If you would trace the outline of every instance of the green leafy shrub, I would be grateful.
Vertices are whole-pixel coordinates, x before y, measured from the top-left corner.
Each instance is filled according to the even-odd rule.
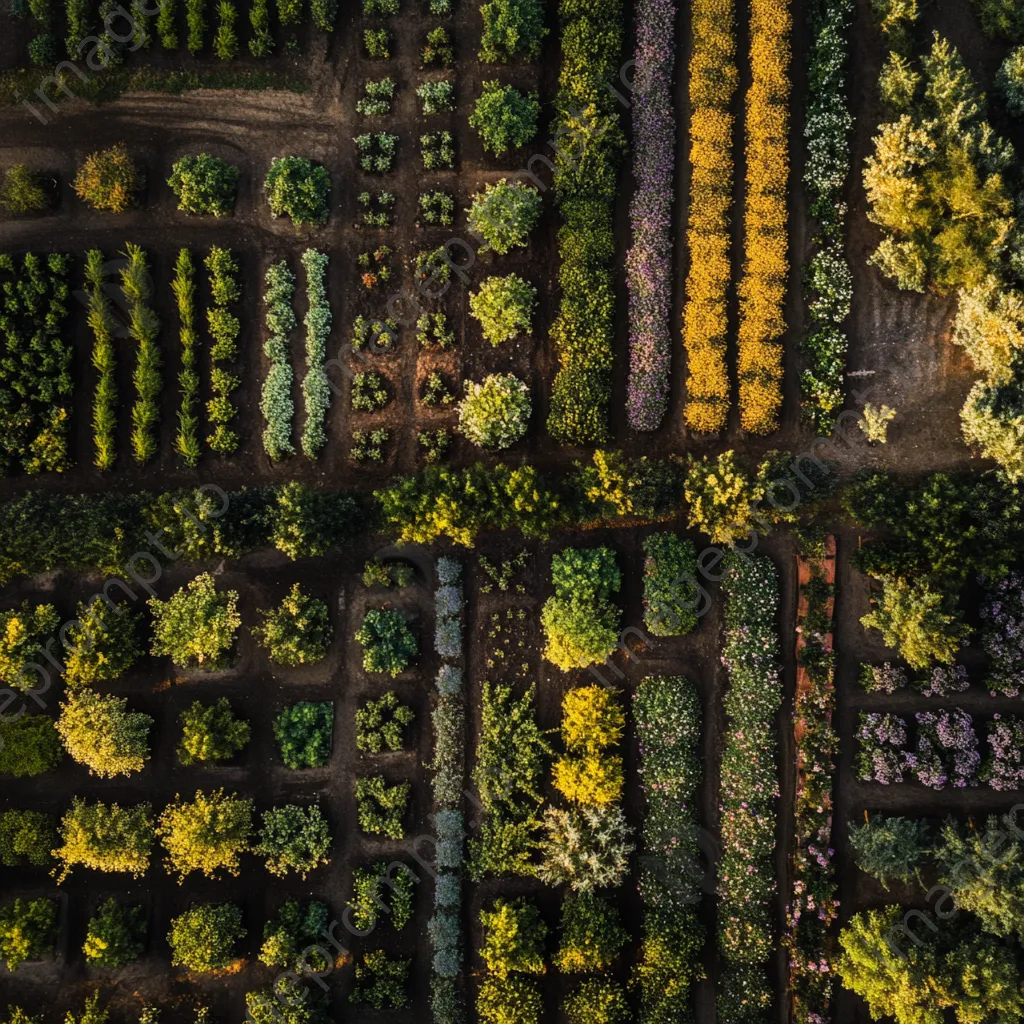
[[[1008,111],[1017,118],[1024,117],[1024,46],[1015,48],[1002,62],[996,76],[996,83],[1005,100]]]
[[[489,0],[481,6],[483,28],[479,61],[486,63],[506,63],[515,58],[533,61],[539,58],[543,39],[549,32],[544,26],[544,7],[540,0]]]
[[[1024,40],[1024,14],[1016,0],[972,0],[972,5],[976,10],[984,33],[991,38],[1007,40],[1013,42]]]
[[[585,982],[568,997],[563,1004],[568,1024],[623,1024],[631,1019],[630,1008],[624,991],[621,986],[613,981],[592,979]]]
[[[467,439],[478,446],[498,450],[506,448],[521,440],[526,434],[532,409],[532,402],[528,385],[513,374],[491,374],[480,383],[466,382],[466,395],[459,404],[459,429]]]
[[[422,63],[425,67],[436,66],[444,68],[452,67],[456,61],[451,36],[443,27],[438,26],[427,33],[421,56]]]
[[[433,371],[424,378],[420,394],[420,401],[428,407],[434,407],[440,405],[450,405],[456,398],[442,375],[438,371]]]
[[[372,59],[383,60],[388,60],[391,55],[392,34],[388,29],[384,27],[372,29],[368,28],[364,30],[364,45],[367,56]]]
[[[209,878],[217,878],[221,872],[238,876],[240,855],[249,851],[252,831],[252,801],[233,794],[227,795],[220,789],[207,794],[197,789],[193,802],[183,801],[179,795],[161,812],[156,828],[167,853],[165,864],[169,873],[179,875],[179,885],[189,873],[197,871]]]
[[[296,900],[289,900],[282,904],[276,916],[265,923],[262,944],[259,956],[260,961],[266,965],[296,971],[306,964],[315,970],[322,970],[327,967],[322,954],[308,948],[319,943],[329,923],[329,910],[325,903],[314,901],[303,903]]]
[[[453,135],[447,130],[425,133],[420,136],[420,154],[424,169],[428,171],[447,170],[454,169],[456,154]]]
[[[101,694],[87,688],[69,692],[64,703],[56,727],[67,751],[74,760],[86,766],[92,774],[105,778],[131,774],[142,769],[149,756],[149,731],[154,719],[141,712],[128,712],[127,698]]]
[[[0,720],[0,775],[27,777],[39,775],[56,767],[64,755],[54,721],[50,716],[39,714],[25,714],[16,719],[7,721]]]
[[[612,904],[593,893],[568,893],[563,901],[559,947],[551,963],[562,973],[604,973],[610,969],[614,960],[629,941],[629,934],[622,926],[619,912]]]
[[[421,115],[426,116],[436,115],[450,112],[455,109],[455,92],[453,83],[449,80],[423,82],[416,90],[416,96],[421,100]]]
[[[386,386],[384,376],[374,371],[358,372],[352,377],[350,395],[352,410],[370,413],[378,411],[383,408],[390,402],[391,398]]]
[[[221,0],[217,5],[217,12],[219,23],[215,34],[213,47],[215,55],[222,60],[230,60],[237,56],[239,48],[238,38],[234,25],[237,19],[237,11],[232,0]]]
[[[333,1019],[328,1012],[328,1000],[320,990],[311,990],[304,981],[286,974],[269,987],[246,994],[247,1019],[256,1024],[330,1024]]]
[[[145,184],[145,177],[128,153],[127,148],[122,142],[109,149],[95,152],[87,157],[76,173],[71,186],[76,194],[93,209],[121,214],[137,204],[139,195]]]
[[[508,150],[527,145],[536,136],[540,105],[537,93],[523,94],[511,86],[493,80],[483,82],[482,91],[468,122],[480,135],[485,150],[499,157]]]
[[[157,452],[157,428],[160,416],[159,398],[163,384],[161,376],[162,352],[158,342],[160,321],[152,305],[152,285],[148,256],[140,246],[128,242],[124,252],[127,262],[120,272],[121,288],[128,305],[130,334],[136,345],[136,358],[132,378],[136,398],[131,409],[131,441],[133,456],[140,464],[149,461]]]
[[[115,680],[129,669],[143,653],[138,634],[142,614],[131,612],[127,603],[114,604],[96,596],[89,604],[81,601],[77,607],[76,618],[67,630],[67,653],[64,672],[65,682],[70,686],[92,685],[97,682]]]
[[[483,241],[480,252],[492,251],[504,256],[515,247],[526,247],[530,233],[539,221],[543,204],[539,191],[520,182],[510,182],[503,178],[497,183],[485,186],[484,191],[476,195],[468,212],[468,224],[471,231]]]
[[[398,676],[418,653],[418,643],[401,614],[393,610],[370,609],[366,613],[361,628],[355,633],[355,638],[363,648],[363,666],[365,671],[387,673],[394,677]]]
[[[334,712],[333,701],[319,702],[300,702],[284,709],[274,721],[274,735],[279,747],[283,762],[291,769],[295,770],[326,765],[330,757],[332,740]]]
[[[325,658],[332,635],[328,609],[325,602],[302,593],[300,585],[296,582],[278,608],[259,611],[264,619],[263,625],[254,627],[252,633],[259,643],[268,650],[271,661],[277,664],[292,666],[315,663]]]
[[[41,176],[36,172],[28,170],[23,164],[15,164],[5,170],[0,188],[0,207],[10,213],[17,215],[42,212],[50,207],[50,198],[42,183]]]
[[[395,82],[390,76],[379,80],[366,80],[363,84],[364,95],[356,104],[356,112],[363,116],[384,116],[390,114],[395,90]]]
[[[251,0],[249,11],[249,18],[252,31],[248,44],[249,51],[253,57],[262,58],[272,54],[275,46],[275,42],[270,27],[269,0]]]
[[[419,194],[418,202],[422,223],[430,225],[449,226],[454,223],[455,201],[451,194],[443,190],[434,190]]]
[[[655,636],[673,636],[686,634],[697,627],[699,598],[696,551],[692,541],[686,540],[671,532],[660,532],[649,535],[643,542],[644,560],[644,593],[643,600],[645,629]]]
[[[983,97],[954,46],[937,35],[929,53],[919,60],[924,82],[921,101],[900,117],[881,125],[863,172],[869,206],[868,218],[883,228],[883,239],[869,260],[902,289],[924,291],[930,284],[944,294],[963,286],[979,286],[994,269],[1013,224],[1013,203],[1004,177],[1012,161],[1012,147],[994,135],[984,116]],[[961,197],[969,193],[972,201],[964,207]]]
[[[86,963],[92,966],[111,968],[125,967],[143,954],[147,930],[145,914],[143,907],[123,904],[112,898],[108,899],[100,905],[88,924],[83,950]]]
[[[306,331],[305,355],[306,371],[302,381],[302,391],[305,416],[301,437],[302,453],[309,458],[317,458],[326,443],[326,419],[331,400],[332,389],[324,368],[333,316],[327,292],[326,282],[329,259],[326,253],[308,247],[300,257],[306,276],[306,294],[307,310],[303,320]]]
[[[401,840],[404,835],[404,821],[411,792],[411,784],[404,782],[389,786],[381,775],[357,779],[355,789],[359,824],[363,831],[370,834],[378,834],[394,840]]]
[[[338,0],[310,0],[310,13],[314,26],[321,31],[333,31],[337,19],[338,9]]]
[[[283,877],[293,870],[304,879],[307,873],[322,864],[326,864],[331,843],[329,827],[318,806],[302,807],[290,804],[264,812],[258,843],[252,852],[267,858],[265,865],[270,874]]]
[[[204,153],[193,156],[185,156],[176,161],[167,183],[177,197],[179,210],[196,215],[227,216],[233,214],[239,172],[237,166],[217,157]]]
[[[43,898],[29,901],[16,898],[13,902],[0,906],[0,957],[9,971],[15,971],[20,964],[30,960],[42,959],[52,954],[55,945],[57,908],[55,901]]]
[[[487,975],[479,987],[477,995],[476,1010],[482,1024],[539,1024],[542,1018],[543,1001],[537,983],[531,978],[515,975],[504,978]]]
[[[295,156],[286,156],[273,159],[265,180],[264,187],[272,217],[289,216],[296,226],[311,224],[322,225],[328,221],[329,213],[330,175],[323,166],[316,165],[308,159]]]
[[[386,588],[394,587],[401,589],[412,585],[415,580],[415,569],[411,564],[401,561],[391,561],[385,562],[377,558],[371,558],[365,563],[361,577],[364,587],[382,586]]]
[[[503,276],[492,276],[485,279],[476,292],[471,293],[469,299],[470,315],[480,322],[484,339],[494,346],[510,340],[522,334],[529,334],[532,328],[532,319],[537,300],[537,288],[514,273]]]
[[[231,759],[249,743],[251,730],[248,723],[234,717],[229,700],[224,696],[209,704],[194,700],[189,708],[181,712],[180,719],[182,734],[177,750],[178,759],[184,765],[225,760]]]
[[[60,824],[61,845],[53,850],[54,855],[61,865],[58,881],[63,881],[76,866],[107,872],[128,873],[138,879],[148,870],[155,835],[152,808],[148,802],[127,807],[99,802],[87,803],[82,797],[75,797]]]
[[[921,820],[876,815],[860,825],[850,824],[849,837],[857,867],[879,881],[887,890],[889,881],[896,880],[906,883],[916,876],[918,865],[929,849],[930,834],[927,824]]]
[[[0,813],[0,865],[11,867],[26,865],[41,867],[49,866],[53,859],[51,851],[56,847],[57,829],[53,816],[44,812],[27,810],[7,810]]]
[[[304,0],[276,0],[279,21],[282,27],[293,26],[297,26],[301,24],[303,17]]]
[[[585,807],[568,809],[549,808],[544,815],[544,833],[539,845],[543,860],[537,868],[537,875],[546,885],[568,884],[575,892],[586,892],[600,887],[620,885],[628,870],[628,860],[635,846],[630,841],[630,830],[620,806],[612,807]]]
[[[236,905],[228,903],[206,903],[194,906],[172,920],[167,940],[171,950],[171,964],[201,973],[223,970],[231,964],[236,943],[246,935],[246,930],[242,925],[242,909]]]
[[[606,548],[582,549],[569,548],[554,555],[552,561],[552,580],[555,592],[545,603],[540,617],[546,640],[544,657],[564,671],[605,661],[619,643],[618,625],[621,613],[609,596],[619,590],[621,579],[613,550]]]
[[[952,665],[958,651],[970,635],[970,628],[960,621],[950,595],[939,593],[925,580],[913,582],[897,577],[883,577],[883,590],[876,609],[861,618],[863,626],[880,630],[887,645],[896,649],[911,668],[918,670],[927,669],[933,660]]]
[[[362,963],[355,966],[355,986],[349,997],[351,1002],[368,1004],[378,1010],[386,1006],[397,1009],[408,1005],[408,996],[406,990],[411,964],[409,960],[388,958],[383,949],[365,953]]]
[[[451,447],[452,438],[450,431],[445,428],[440,428],[435,430],[418,430],[417,435],[418,442],[423,449],[424,459],[427,464],[435,464],[443,460]]]
[[[187,48],[190,54],[194,55],[202,52],[207,25],[206,18],[206,10],[207,0],[185,0],[186,7],[187,35]]]
[[[383,860],[363,868],[357,868],[353,875],[353,898],[348,905],[352,911],[352,925],[360,932],[368,934],[375,926],[381,914],[385,914],[397,931],[404,928],[413,918],[413,900],[417,879],[412,870],[401,864],[390,864]]]
[[[154,639],[151,654],[169,656],[179,668],[201,667],[209,670],[228,667],[228,655],[235,643],[236,632],[242,621],[237,609],[238,594],[234,591],[217,592],[213,575],[204,572],[179,590],[166,602],[153,597],[148,603],[153,616]]]
[[[272,527],[269,538],[274,547],[293,560],[306,557],[317,557],[336,547],[355,532],[360,510],[356,502],[348,495],[328,492],[291,481],[276,493],[276,505],[272,512]]]
[[[238,340],[241,328],[239,318],[227,308],[240,300],[241,292],[238,281],[239,267],[237,259],[231,250],[213,245],[204,261],[204,266],[208,270],[212,304],[207,310],[208,328],[214,344],[210,348],[210,397],[207,403],[207,420],[213,429],[206,439],[207,445],[218,454],[228,455],[237,450],[239,439],[237,432],[229,425],[238,414],[238,406],[230,397],[240,384],[240,378],[228,372],[224,365],[234,361],[238,355]]]
[[[42,648],[60,624],[60,616],[53,604],[33,605],[25,600],[19,610],[0,612],[0,681],[16,689],[24,691],[32,689],[39,681],[31,668],[32,664],[43,660]]]
[[[358,749],[371,754],[378,754],[385,750],[397,751],[402,749],[406,729],[415,719],[415,715],[411,708],[400,703],[396,693],[392,691],[376,700],[370,700],[357,710],[355,715],[356,743]]]
[[[541,974],[545,972],[544,949],[547,929],[537,908],[522,898],[510,901],[500,898],[494,902],[491,909],[480,911],[480,921],[484,929],[484,940],[481,949],[481,956],[491,975],[504,980],[512,972]]]

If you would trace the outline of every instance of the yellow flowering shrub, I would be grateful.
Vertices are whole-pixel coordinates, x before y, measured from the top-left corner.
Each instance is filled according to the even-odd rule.
[[[622,741],[625,725],[624,712],[615,694],[601,686],[595,684],[568,691],[563,698],[561,731],[564,744],[568,750],[595,752],[618,744]]]
[[[778,428],[778,414],[782,403],[783,351],[780,339],[785,332],[784,305],[789,264],[786,197],[789,167],[788,144],[788,112],[791,15],[786,0],[751,0],[751,56],[752,82],[746,97],[746,152],[747,156],[743,277],[739,286],[738,374],[741,427],[754,434],[767,434]]]
[[[558,759],[553,766],[553,783],[555,788],[568,800],[587,806],[606,807],[620,800],[624,784],[623,762],[621,757],[594,753],[581,756],[566,755]]]
[[[726,364],[727,314],[727,291],[731,274],[729,255],[730,232],[729,211],[732,201],[733,166],[731,151],[733,119],[728,110],[739,79],[735,59],[734,0],[693,0],[692,9],[693,46],[689,69],[691,183],[687,239],[691,264],[686,279],[683,334],[687,355],[687,398],[684,409],[685,422],[692,431],[708,433],[725,429],[730,401],[730,389]]]

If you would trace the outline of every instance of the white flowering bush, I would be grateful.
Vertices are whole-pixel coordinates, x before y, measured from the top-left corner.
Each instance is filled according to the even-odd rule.
[[[295,279],[286,260],[281,260],[270,267],[265,275],[266,290],[264,294],[265,316],[268,336],[264,344],[264,353],[270,362],[270,367],[262,388],[260,410],[266,422],[263,434],[263,446],[270,458],[276,461],[295,452],[291,439],[294,405],[291,395],[293,374],[288,355],[288,335],[297,325],[292,306]]]
[[[511,374],[492,374],[479,383],[466,382],[466,394],[458,408],[460,430],[471,442],[481,447],[496,449],[507,448],[525,436],[532,407],[529,389],[525,382]]]
[[[316,458],[326,442],[325,421],[331,398],[331,391],[324,367],[332,320],[332,315],[326,292],[325,280],[329,257],[324,253],[311,248],[303,252],[302,261],[307,277],[308,310],[304,320],[306,331],[306,352],[307,372],[302,384],[306,416],[302,436],[302,451],[308,458]]]
[[[1024,45],[1013,50],[1001,64],[996,76],[996,84],[1004,97],[1008,111],[1016,117],[1024,117]]]

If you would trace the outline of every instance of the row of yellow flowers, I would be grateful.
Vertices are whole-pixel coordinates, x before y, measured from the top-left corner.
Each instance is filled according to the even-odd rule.
[[[689,94],[691,110],[691,178],[688,235],[690,262],[687,278],[683,330],[688,366],[685,418],[688,427],[701,433],[724,430],[730,403],[730,389],[726,364],[727,317],[727,290],[731,276],[729,256],[730,229],[729,220],[733,181],[732,140],[733,118],[728,110],[739,79],[735,59],[735,0],[694,0],[692,7],[693,48],[689,69]]]
[[[746,151],[747,155],[743,277],[739,286],[738,376],[741,426],[754,434],[767,434],[778,428],[778,415],[782,402],[783,357],[780,339],[785,330],[784,304],[789,267],[786,196],[789,169],[788,117],[791,16],[787,0],[751,0],[751,52],[752,82],[746,97]]]

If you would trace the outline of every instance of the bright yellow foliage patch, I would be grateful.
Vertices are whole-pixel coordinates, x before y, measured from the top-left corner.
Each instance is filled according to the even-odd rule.
[[[733,176],[731,145],[733,119],[728,109],[737,85],[734,27],[735,9],[733,0],[694,0],[692,7],[693,48],[689,68],[689,94],[691,109],[691,177],[688,234],[690,264],[686,282],[683,335],[687,353],[687,398],[684,411],[687,427],[700,433],[724,430],[730,402],[726,358],[727,323],[726,302],[730,278],[729,249],[730,234],[729,221]]]
[[[779,340],[786,328],[783,312],[789,266],[786,195],[789,169],[788,148],[788,114],[791,17],[787,0],[751,0],[751,52],[752,82],[746,97],[746,146],[747,162],[743,276],[739,288],[738,376],[741,426],[754,434],[767,434],[778,428],[778,413],[782,403],[783,351]]]

